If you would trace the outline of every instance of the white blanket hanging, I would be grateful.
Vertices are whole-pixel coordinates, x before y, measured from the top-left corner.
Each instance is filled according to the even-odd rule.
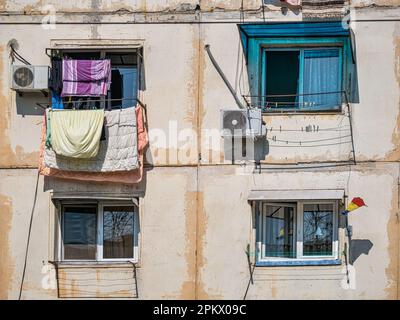
[[[105,112],[105,122],[106,140],[100,142],[100,146],[99,151],[96,157],[88,159],[82,159],[68,158],[56,155],[54,151],[50,148],[46,148],[45,152],[44,161],[47,167],[68,171],[112,172],[113,171],[129,171],[139,168],[137,144],[137,125],[135,107],[115,110]]]

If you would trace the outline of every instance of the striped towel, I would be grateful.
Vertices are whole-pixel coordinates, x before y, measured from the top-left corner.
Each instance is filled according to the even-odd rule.
[[[102,96],[106,95],[111,83],[111,63],[109,59],[99,60],[78,60],[64,59],[62,73],[63,87],[61,95],[62,97],[69,96]]]
[[[288,4],[295,6],[300,6],[302,1],[300,0],[281,0],[281,2],[286,2]]]

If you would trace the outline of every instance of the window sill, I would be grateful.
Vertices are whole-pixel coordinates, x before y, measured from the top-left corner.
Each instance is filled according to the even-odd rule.
[[[321,260],[308,260],[276,261],[260,261],[256,262],[256,266],[263,267],[269,267],[290,266],[324,266],[341,265],[342,261],[339,259],[323,259]]]
[[[319,110],[279,110],[263,111],[262,114],[263,116],[270,115],[282,116],[283,115],[338,115],[343,114],[343,109],[339,109],[335,110],[325,110],[327,111],[322,110],[318,111]]]
[[[128,261],[129,260],[124,261],[118,260],[120,261],[60,261],[56,262],[58,268],[85,268],[89,267],[98,268],[121,268],[132,267],[132,263],[133,264],[137,267],[141,267],[138,261],[134,260]]]

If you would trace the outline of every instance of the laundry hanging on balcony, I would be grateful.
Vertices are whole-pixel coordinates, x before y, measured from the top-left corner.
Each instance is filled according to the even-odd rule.
[[[53,91],[51,93],[51,103],[52,109],[64,109],[64,105],[62,99],[62,98],[57,92]]]
[[[302,2],[301,0],[280,0],[281,2],[285,2],[291,5],[296,6],[300,6]]]
[[[80,158],[85,159],[95,157],[98,153],[100,144],[100,140],[104,119],[104,110],[55,110],[49,111],[49,115],[48,119],[51,125],[50,142],[52,150],[59,156],[71,158]]]
[[[75,171],[66,171],[49,167],[45,165],[45,161],[44,161],[46,149],[45,145],[46,137],[46,127],[44,122],[42,129],[42,136],[39,157],[39,172],[41,175],[73,180],[85,181],[108,182],[116,183],[135,184],[140,182],[143,176],[144,156],[145,149],[148,143],[148,137],[147,128],[145,124],[144,109],[139,104],[135,109],[137,127],[138,155],[139,168],[135,170],[125,171],[103,172]]]
[[[51,66],[49,80],[49,89],[58,96],[61,94],[63,85],[62,80],[62,59],[58,58],[53,58],[51,61]]]
[[[62,63],[62,90],[61,97],[70,96],[105,96],[110,88],[111,80],[111,63],[109,59],[99,60],[80,60],[64,59]]]
[[[123,109],[118,109],[104,112],[105,122],[106,140],[100,141],[99,150],[96,156],[89,159],[82,159],[80,158],[74,159],[58,156],[56,152],[50,148],[46,148],[45,153],[44,160],[46,167],[67,171],[80,171],[101,172],[124,171],[134,170],[139,167],[138,154],[138,141],[137,124],[135,107]],[[97,110],[88,110],[89,113]]]

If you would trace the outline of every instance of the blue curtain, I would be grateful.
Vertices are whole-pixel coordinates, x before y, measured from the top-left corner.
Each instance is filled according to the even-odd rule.
[[[303,94],[304,92],[302,108],[305,109],[311,109],[326,110],[339,108],[341,99],[340,100],[341,95],[339,91],[341,90],[340,64],[339,49],[323,49],[319,50],[304,50],[304,56],[303,79]]]
[[[137,97],[137,92],[138,88],[137,83],[138,79],[137,78],[137,68],[120,67],[118,68],[122,76],[123,88],[123,98],[129,98],[136,99]],[[122,107],[124,108],[131,107],[131,106],[136,104],[136,100],[123,100],[122,103]]]

